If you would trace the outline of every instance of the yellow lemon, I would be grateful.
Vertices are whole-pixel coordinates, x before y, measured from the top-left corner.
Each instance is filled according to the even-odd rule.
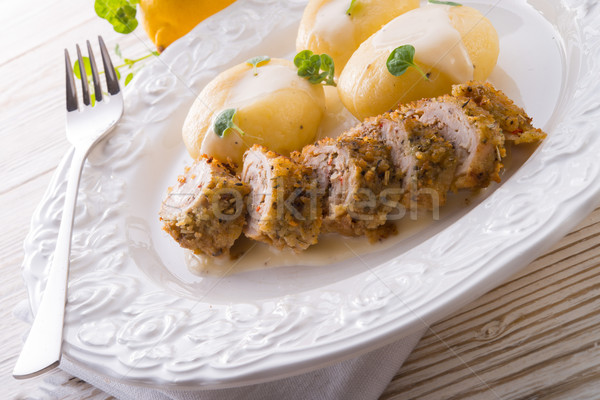
[[[143,14],[141,18],[145,29],[149,37],[156,46],[158,51],[161,52],[174,41],[183,36],[193,29],[201,21],[225,8],[236,0],[141,0],[139,4]]]

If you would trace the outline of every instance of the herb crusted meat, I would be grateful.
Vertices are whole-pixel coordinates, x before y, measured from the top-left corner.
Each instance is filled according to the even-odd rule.
[[[195,253],[216,256],[226,255],[236,239],[241,235],[245,220],[245,213],[244,198],[251,191],[249,187],[234,175],[230,166],[222,163],[211,157],[202,156],[178,178],[178,184],[170,190],[161,207],[159,214],[163,224],[163,229],[168,233],[183,247],[194,251]]]
[[[539,129],[532,126],[532,119],[527,114],[502,92],[494,88],[490,83],[484,82],[469,82],[459,85],[454,85],[452,89],[452,97],[471,99],[476,104],[490,113],[498,124],[504,135],[506,140],[514,142],[515,144],[536,142],[545,138],[546,134]]]
[[[244,153],[242,179],[251,189],[247,199],[248,217],[244,232],[247,237],[270,244],[280,249],[286,247],[297,251],[302,250],[317,242],[322,220],[321,205],[321,200],[317,192],[317,186],[311,169],[288,158],[259,145],[255,145]]]
[[[420,100],[400,107],[402,114],[416,117],[422,123],[435,128],[440,136],[452,144],[457,161],[457,165],[452,185],[453,189],[474,189],[486,187],[493,181],[500,181],[499,172],[502,167],[501,159],[505,155],[504,138],[497,122],[491,114],[468,99],[447,95],[436,98]]]
[[[400,192],[392,190],[398,181],[391,162],[389,147],[379,140],[366,136],[359,137],[343,136],[336,140],[327,138],[306,147],[301,152],[295,153],[291,156],[313,169],[317,175],[318,188],[323,197],[324,211],[323,232],[335,232],[348,236],[371,235],[387,222],[387,215],[393,208],[389,205],[399,198]],[[385,191],[389,199],[381,202],[381,194]]]
[[[399,110],[371,118],[343,135],[353,137],[369,137],[379,141],[389,148],[391,161],[394,169],[395,178],[398,182],[401,204],[405,207],[421,206],[430,209],[437,205],[443,205],[453,180],[457,162],[453,145],[438,134],[438,127],[424,124],[415,116],[409,116],[402,114]]]
[[[256,144],[245,153],[241,179],[232,168],[204,155],[189,168],[163,202],[160,213],[166,231],[183,247],[211,256],[225,255],[242,232],[249,238],[267,243],[280,249],[287,248],[300,251],[317,242],[320,233],[333,232],[348,236],[366,235],[371,239],[383,238],[396,227],[391,222],[402,208],[420,207],[432,209],[445,204],[447,192],[462,189],[474,190],[487,187],[492,181],[499,181],[507,144],[539,142],[547,135],[531,125],[531,118],[503,93],[487,83],[469,82],[453,87],[452,94],[408,103],[381,115],[370,118],[336,138],[325,138],[285,157]]]

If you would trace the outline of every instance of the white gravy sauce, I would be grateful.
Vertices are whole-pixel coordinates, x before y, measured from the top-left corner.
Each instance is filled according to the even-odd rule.
[[[295,67],[268,63],[255,68],[245,71],[233,85],[225,104],[225,108],[233,108],[238,109],[270,94],[288,88],[294,88],[302,90],[311,95],[313,90],[308,80],[298,77]],[[234,153],[239,152],[240,156],[248,145],[243,143],[245,138],[235,135],[227,135],[220,138],[214,131],[214,123],[212,123],[202,142],[201,152],[206,154],[221,155],[225,152]],[[218,116],[222,110],[215,110],[214,117]]]
[[[273,64],[268,64],[257,67],[256,72],[252,69],[243,73],[239,80],[233,86],[226,102],[228,108],[237,108],[250,103],[256,99],[263,98],[270,94],[282,89],[293,88],[303,90],[310,94],[312,93],[311,84],[305,79],[298,77],[295,67]]]
[[[354,41],[354,26],[346,12],[350,4],[350,0],[332,0],[321,6],[317,13],[311,35],[322,38],[326,43],[343,43],[349,41]]]
[[[371,38],[374,49],[389,52],[402,45],[410,44],[415,47],[415,60],[430,67],[434,67],[459,82],[464,82],[473,79],[473,66],[467,51],[461,39],[460,33],[452,26],[449,16],[451,6],[441,5],[429,5],[411,11],[396,18],[387,24]]]
[[[218,258],[196,255],[191,251],[185,249],[185,261],[190,272],[199,275],[206,275],[225,276],[247,271],[270,268],[300,265],[307,266],[324,266],[366,254],[384,250],[397,245],[401,241],[408,238],[432,223],[431,216],[412,220],[407,217],[397,223],[399,233],[394,236],[371,244],[366,237],[346,237],[335,234],[321,235],[317,244],[300,253],[296,253],[289,249],[279,250],[266,244],[250,240],[242,235],[231,249],[231,258],[226,256]]]

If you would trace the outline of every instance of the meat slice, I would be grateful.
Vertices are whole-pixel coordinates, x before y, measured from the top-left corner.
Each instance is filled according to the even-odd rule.
[[[306,147],[301,152],[291,155],[302,163],[312,168],[316,174],[319,191],[324,196],[324,207],[323,232],[335,232],[348,236],[368,235],[372,239],[376,239],[380,236],[389,234],[390,230],[386,223],[388,214],[398,202],[400,192],[393,187],[398,187],[398,180],[390,160],[390,152],[388,147],[380,141],[367,136],[357,137],[343,136],[336,140],[327,138]]]
[[[247,199],[248,213],[248,222],[245,228],[244,232],[247,237],[270,244],[280,249],[288,247],[298,251],[303,250],[317,242],[322,220],[321,201],[317,194],[317,184],[313,173],[311,169],[288,158],[259,145],[255,145],[244,153],[242,179],[252,189]]]
[[[168,195],[162,203],[159,215],[164,224],[163,229],[173,237],[182,247],[192,250],[198,254],[210,255],[215,257],[228,254],[230,248],[241,234],[245,220],[245,212],[244,199],[250,188],[234,175],[229,165],[221,163],[211,157],[202,156],[178,178],[178,185],[170,189]]]
[[[515,144],[536,142],[545,138],[546,134],[538,128],[534,128],[531,123],[532,119],[527,115],[523,109],[519,107],[501,91],[494,88],[490,83],[484,82],[471,82],[459,85],[452,86],[452,95],[464,101],[469,99],[482,108],[489,112],[498,123],[507,140],[514,142]]]
[[[423,124],[435,127],[443,138],[452,144],[456,153],[457,163],[454,180],[452,186],[452,190],[467,188],[474,189],[487,187],[493,181],[500,181],[499,172],[502,167],[501,159],[506,153],[504,146],[504,136],[492,115],[471,101],[447,95],[436,98],[420,100],[400,107],[399,112],[406,116],[414,116]]]
[[[385,143],[390,149],[390,155],[395,171],[400,183],[400,190],[402,194],[402,203],[405,208],[423,207],[430,209],[445,204],[446,194],[452,185],[457,162],[453,146],[439,134],[437,125],[425,125],[414,115],[406,116],[397,110],[371,118],[344,134],[350,137],[360,137],[367,136]]]

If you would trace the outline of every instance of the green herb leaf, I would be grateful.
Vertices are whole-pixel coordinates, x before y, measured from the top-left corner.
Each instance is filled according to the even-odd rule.
[[[92,74],[91,66],[89,58],[84,56],[82,58],[86,75],[86,78],[87,76],[89,81],[89,78]],[[79,60],[76,60],[73,67],[73,71],[75,76],[79,79],[81,79],[81,76],[79,64]]]
[[[444,5],[453,6],[462,6],[462,4],[450,1],[432,0],[428,0],[429,3],[434,4]]]
[[[415,50],[414,46],[410,45],[404,45],[398,47],[392,51],[386,62],[387,69],[392,75],[397,76],[404,74],[409,67],[413,67],[422,75],[425,80],[429,80],[428,76],[423,72],[419,66],[415,64],[413,60],[414,58]]]
[[[138,24],[136,17],[136,6],[139,2],[139,0],[95,0],[94,7],[96,13],[99,17],[107,20],[113,27],[115,31],[123,34],[127,34],[134,31]]]
[[[350,16],[354,11],[357,4],[357,0],[351,0],[350,4],[346,11],[346,14]]]
[[[130,72],[126,77],[124,83],[125,86],[127,86],[132,79],[134,75],[133,72]]]
[[[219,137],[223,137],[229,129],[233,129],[243,136],[244,132],[232,121],[235,115],[237,110],[233,108],[229,108],[224,110],[215,118],[213,126],[214,131]]]
[[[334,77],[335,68],[333,59],[329,55],[325,54],[321,54],[320,59],[321,57],[321,69],[327,73],[325,81],[325,85],[335,86]]]
[[[258,75],[257,68],[261,63],[264,63],[269,61],[272,59],[268,56],[256,56],[258,57],[254,57],[247,60],[246,63],[252,66],[253,66],[254,76]]]
[[[92,73],[90,61],[88,57],[82,57],[86,78],[87,82],[88,80],[89,87],[91,106],[94,107],[96,100],[94,91],[94,87],[95,86],[91,85]],[[77,79],[81,79],[81,73],[79,65],[79,60],[76,60],[73,66],[73,72]]]
[[[124,85],[127,85],[131,80],[139,68],[134,68],[136,64],[150,57],[159,55],[159,52],[153,51],[139,58],[133,59],[127,58],[123,58],[119,47],[119,55],[123,60],[123,64],[115,66],[115,70],[117,77],[117,79],[121,80],[121,69],[126,67],[131,71],[127,74],[125,78]],[[115,52],[117,49],[115,47]]]
[[[123,58],[122,55],[119,44],[116,44],[114,51],[117,56],[122,59]]]
[[[325,86],[326,85],[336,86],[334,79],[335,68],[333,59],[329,55],[325,54],[318,55],[309,50],[303,50],[294,57],[294,64],[298,69],[298,75],[307,79],[311,84],[319,84],[324,81]]]

